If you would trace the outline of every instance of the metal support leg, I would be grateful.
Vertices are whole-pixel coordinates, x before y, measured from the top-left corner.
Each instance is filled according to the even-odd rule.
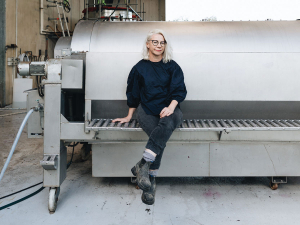
[[[61,105],[61,84],[57,83],[51,84],[45,84],[45,104],[44,113],[45,111],[44,124],[45,129],[44,134],[44,156],[50,155],[56,155],[56,159],[57,161],[53,167],[44,167],[44,186],[50,187],[49,198],[49,211],[53,213],[56,208],[58,196],[58,191],[60,186],[66,177],[67,161],[67,151],[62,141],[60,141],[60,127]]]

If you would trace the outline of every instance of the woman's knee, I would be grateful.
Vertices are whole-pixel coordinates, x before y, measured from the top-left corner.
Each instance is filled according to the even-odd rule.
[[[177,125],[176,127],[177,124],[175,119],[174,121],[174,118],[171,117],[171,114],[170,116],[162,118],[160,121],[160,125],[164,127],[164,128],[168,130],[172,130],[172,131],[176,129]]]

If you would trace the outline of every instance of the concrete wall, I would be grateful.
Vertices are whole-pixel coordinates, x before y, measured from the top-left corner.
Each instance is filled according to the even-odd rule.
[[[8,49],[6,53],[6,72],[5,76],[6,90],[6,105],[11,104],[13,100],[13,82],[16,75],[16,69],[12,66],[7,66],[7,58],[19,56],[21,48],[22,54],[26,51],[32,51],[33,55],[38,56],[40,48],[43,56],[45,54],[46,44],[46,35],[40,35],[40,0],[6,0],[6,45],[17,44],[18,48],[16,49]],[[143,10],[143,3],[145,12],[144,19],[148,21],[161,21],[165,20],[165,0],[131,0],[131,4],[136,3],[139,5],[132,7],[138,11]],[[82,11],[84,7],[84,0],[69,0],[72,10],[65,15],[69,18],[69,29],[73,31],[76,23],[83,17]],[[43,28],[45,31],[48,24],[52,27],[47,29],[49,31],[55,30],[55,21],[48,21],[48,17],[54,18],[58,16],[56,8],[47,8],[47,4],[52,5],[44,0],[44,24]],[[49,58],[53,58],[56,40],[48,39],[48,52]],[[60,24],[58,22],[58,29],[61,30]],[[124,4],[124,0],[119,1]]]

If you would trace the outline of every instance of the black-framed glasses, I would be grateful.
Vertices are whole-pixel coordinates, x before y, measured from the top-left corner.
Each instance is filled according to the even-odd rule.
[[[151,40],[153,45],[156,46],[160,43],[159,42],[158,40]],[[161,41],[160,44],[162,46],[163,46],[168,42],[164,41]]]

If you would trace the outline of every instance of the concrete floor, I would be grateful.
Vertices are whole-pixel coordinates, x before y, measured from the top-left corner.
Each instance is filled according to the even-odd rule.
[[[124,225],[163,224],[177,225],[188,224],[222,225],[231,224],[273,224],[300,224],[300,177],[289,178],[287,184],[280,185],[278,190],[273,191],[268,186],[269,181],[266,177],[258,178],[157,178],[156,203],[152,206],[144,205],[141,201],[141,190],[137,190],[128,178],[92,178],[91,158],[83,163],[79,154],[80,146],[76,147],[73,163],[68,171],[67,177],[61,187],[57,210],[54,214],[49,214],[47,206],[48,202],[48,188],[44,190],[35,196],[23,202],[0,211],[0,225],[20,224],[54,224],[58,222],[62,224],[120,224]],[[27,139],[27,132],[24,130],[11,162],[0,185],[0,197],[14,192],[42,181],[42,169],[39,164],[43,154],[43,139]],[[9,152],[19,127],[26,114],[19,114],[0,118],[0,141],[1,145],[0,158],[1,168]],[[0,207],[25,196],[40,188],[39,186],[0,201]],[[10,111],[0,111],[0,115],[10,113]],[[68,151],[68,158],[71,158],[71,147]]]

